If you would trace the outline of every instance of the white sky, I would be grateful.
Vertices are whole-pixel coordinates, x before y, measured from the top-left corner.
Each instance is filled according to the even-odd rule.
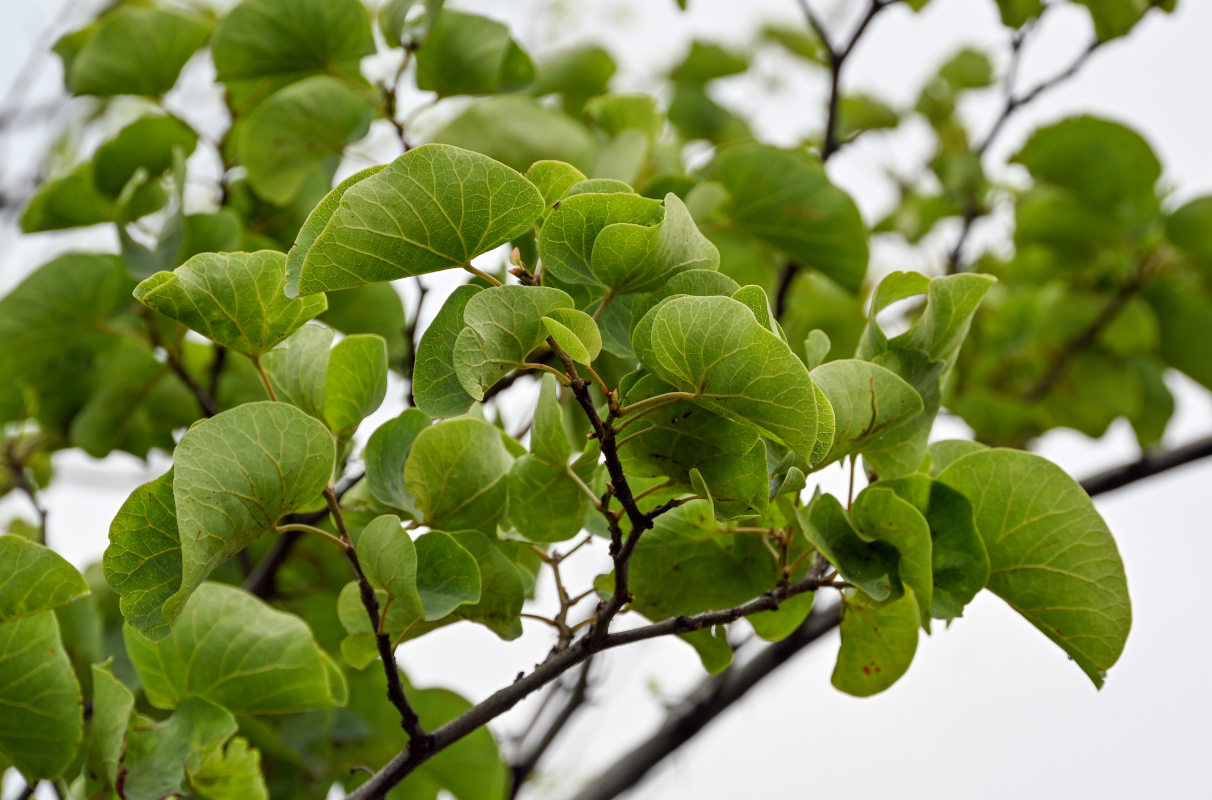
[[[1202,494],[1212,486],[1212,463],[1203,463],[1106,496],[1098,504],[1120,543],[1134,603],[1134,628],[1125,653],[1100,694],[1053,644],[991,595],[982,595],[953,627],[922,641],[909,674],[888,692],[867,700],[848,698],[829,685],[836,637],[801,655],[719,720],[631,796],[647,800],[771,795],[795,789],[809,797],[1014,798],[1209,796],[1205,769],[1212,690],[1201,677],[1212,659],[1212,630],[1203,611],[1212,540]],[[1007,127],[992,155],[1004,158],[1032,128],[1071,113],[1089,112],[1132,123],[1156,146],[1178,199],[1212,191],[1212,160],[1206,155],[1212,118],[1206,90],[1212,71],[1212,3],[1184,0],[1174,16],[1153,15],[1129,39],[1104,48],[1078,78],[1040,100]],[[588,36],[604,42],[623,63],[619,88],[642,88],[649,70],[675,61],[692,35],[742,43],[763,19],[800,20],[794,0],[690,0],[691,14],[679,16],[672,0],[457,3],[512,20],[523,43],[540,55]],[[594,705],[546,760],[536,796],[559,798],[652,730],[661,717],[661,702],[675,701],[702,676],[694,652],[678,641],[660,641],[623,649],[605,659]],[[961,44],[1005,45],[992,0],[936,0],[919,16],[897,7],[876,22],[848,66],[846,84],[906,104],[937,64]],[[542,657],[550,642],[547,629],[529,626],[522,641],[504,644],[479,627],[452,626],[404,647],[399,658],[417,684],[449,686],[475,699],[505,684]],[[98,557],[105,545],[108,522],[129,489],[158,472],[125,457],[100,462],[73,454],[59,459],[60,482],[45,494],[52,513],[50,537],[80,564]],[[758,66],[764,81],[723,85],[721,99],[753,114],[768,137],[785,142],[821,126],[822,87],[784,59],[769,58]],[[888,204],[884,168],[908,170],[920,162],[924,139],[912,131],[890,138],[877,134],[837,156],[829,170],[871,218]],[[0,0],[6,23],[0,27],[0,88],[7,85],[65,0]],[[1045,438],[1041,450],[1079,477],[1136,455],[1127,426],[1118,426],[1100,443],[1064,431]],[[1064,65],[1090,34],[1082,11],[1066,8],[1050,16],[1038,41],[1028,49],[1022,78],[1029,84]],[[65,240],[37,236],[19,242],[10,228],[0,232],[0,287],[9,287]],[[1212,429],[1212,402],[1188,383],[1176,380],[1181,405],[1166,440],[1185,442]],[[945,235],[922,255],[880,247],[876,268],[929,267],[951,240]],[[0,146],[0,174],[21,173],[37,129]],[[606,562],[601,547],[570,563],[573,585],[584,585]],[[34,73],[30,97],[46,97],[60,80],[57,62],[45,59]],[[836,31],[862,4],[815,0]],[[992,98],[966,108],[982,132],[998,101]],[[18,498],[0,502],[0,517],[26,512]],[[517,729],[526,707],[500,730]],[[561,6],[562,22],[539,9]],[[399,410],[389,406],[376,417],[384,420]],[[837,489],[841,472],[825,476]]]

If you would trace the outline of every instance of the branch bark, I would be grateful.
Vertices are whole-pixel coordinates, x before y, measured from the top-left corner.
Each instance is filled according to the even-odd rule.
[[[812,613],[802,626],[787,638],[769,645],[743,665],[733,666],[718,675],[707,678],[681,704],[671,711],[667,719],[653,735],[629,751],[605,769],[575,800],[609,800],[635,786],[658,764],[689,741],[755,685],[840,624],[840,603],[819,613]],[[1091,498],[1212,455],[1212,435],[1170,451],[1145,455],[1136,461],[1105,470],[1080,482]]]

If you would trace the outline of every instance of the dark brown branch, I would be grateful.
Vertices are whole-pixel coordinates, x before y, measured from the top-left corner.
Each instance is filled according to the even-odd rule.
[[[798,0],[810,27],[820,39],[828,54],[830,71],[830,81],[824,138],[820,154],[821,162],[825,163],[839,150],[843,143],[838,140],[839,114],[841,95],[841,78],[842,68],[873,20],[885,9],[900,0],[872,0],[849,40],[840,48],[833,43],[827,30],[807,0]],[[789,298],[789,290],[799,266],[789,261],[783,265],[776,290],[775,315],[781,319]]]
[[[1082,481],[1082,485],[1091,497],[1121,488],[1137,481],[1143,480],[1202,459],[1212,457],[1212,435],[1172,449],[1146,453],[1135,461],[1108,469],[1091,476]]]
[[[343,517],[335,490],[330,485],[324,492],[326,502],[340,535],[340,539],[346,546],[346,553],[356,577],[361,601],[366,611],[386,677],[388,698],[400,713],[402,726],[409,738],[409,746],[417,752],[426,752],[429,748],[429,738],[420,722],[418,715],[409,702],[403,687],[390,636],[382,630],[379,603],[375,592],[361,566]]]
[[[670,713],[667,719],[653,736],[620,758],[577,796],[574,800],[604,800],[615,797],[639,783],[651,769],[704,728],[722,712],[740,699],[764,678],[800,651],[837,627],[840,621],[839,604],[822,611],[811,614],[804,623],[789,636],[768,646],[742,666],[733,667],[707,679]]]
[[[798,581],[781,586],[757,598],[734,608],[675,618],[625,631],[596,635],[591,631],[566,648],[554,651],[532,671],[431,733],[426,741],[426,749],[405,749],[364,784],[348,795],[348,800],[379,800],[420,765],[433,756],[512,708],[521,700],[595,654],[612,648],[656,637],[690,632],[733,621],[747,615],[776,609],[786,599],[830,584],[812,574]]]
[[[512,783],[509,798],[514,800],[542,758],[569,722],[584,705],[588,698],[589,680],[592,658],[583,664],[578,677],[567,700],[533,748],[522,758],[511,766]]]
[[[277,573],[287,560],[294,547],[302,536],[301,531],[291,530],[279,535],[271,549],[251,571],[242,583],[244,589],[254,595],[263,599],[269,599],[277,593],[276,580]],[[331,510],[326,507],[320,510],[303,514],[294,514],[283,517],[282,525],[294,524],[315,525],[327,518]],[[337,489],[336,496],[338,501],[365,476],[361,472],[343,481]]]
[[[1077,73],[1096,50],[1105,44],[1107,40],[1096,40],[1087,45],[1070,65],[1055,75],[1038,83],[1021,95],[1015,94],[1014,85],[1021,61],[1022,48],[1027,35],[1038,22],[1038,17],[1033,24],[1015,33],[1011,43],[1011,58],[1005,82],[1005,100],[1001,111],[984,138],[973,151],[978,157],[982,157],[1000,134],[1008,120],[1021,109],[1042,94],[1066,81]],[[960,235],[949,253],[946,268],[948,274],[953,274],[962,270],[964,265],[963,250],[976,220],[986,213],[979,205],[975,198],[968,198],[965,207]]]
[[[49,512],[39,497],[38,488],[30,475],[26,461],[26,456],[19,455],[16,451],[16,443],[10,439],[7,445],[6,460],[13,484],[18,489],[25,495],[33,507],[39,519],[38,529],[39,533],[39,543],[47,545],[47,536]]]
[[[734,666],[703,681],[684,702],[672,711],[664,724],[649,738],[622,756],[602,772],[600,777],[574,800],[608,800],[637,785],[650,770],[686,743],[740,698],[748,690],[840,623],[840,604],[810,616],[803,625],[787,638],[769,645],[743,665]],[[1093,497],[1201,459],[1212,457],[1212,435],[1172,450],[1143,456],[1137,461],[1109,469],[1081,481],[1082,487]]]

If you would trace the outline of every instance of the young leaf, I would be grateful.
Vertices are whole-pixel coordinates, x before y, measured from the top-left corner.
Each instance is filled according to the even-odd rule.
[[[110,667],[111,659],[104,663],[91,665],[92,689],[92,714],[90,720],[91,727],[87,753],[87,770],[91,778],[103,788],[112,790],[116,786],[122,759],[125,753],[130,720],[135,704],[135,699],[131,691],[113,676]]]
[[[542,319],[556,309],[572,309],[573,301],[567,294],[555,288],[507,285],[488,289],[470,297],[463,311],[465,326],[456,338],[453,362],[460,383],[468,395],[480,401],[487,391],[511,370],[523,365],[528,354],[542,343],[548,334]]]
[[[664,214],[661,202],[624,191],[614,191],[607,193],[596,191],[565,196],[545,219],[538,241],[538,249],[546,274],[566,283],[581,283],[596,285],[601,283],[593,268],[593,249],[600,233],[608,226],[619,223],[644,226],[657,224]]]
[[[325,390],[330,358],[330,350],[334,335],[333,331],[322,326],[305,324],[262,358],[262,364],[279,401],[288,403],[319,419],[324,419]]]
[[[253,358],[258,357],[328,307],[324,297],[288,298],[285,294],[285,255],[279,252],[260,251],[253,253],[198,254],[172,272],[160,272],[139,284],[134,291],[136,299],[153,309],[182,323],[217,343]]]
[[[422,613],[422,600],[418,592],[418,553],[411,536],[402,528],[399,518],[392,515],[384,515],[375,518],[354,537],[358,559],[368,579],[375,588],[385,590],[392,599],[403,603],[418,614]]]
[[[548,312],[542,319],[542,323],[548,335],[578,363],[591,364],[600,354],[602,346],[602,339],[596,323],[589,315],[575,309],[555,308]]]
[[[1036,455],[1008,449],[994,449],[975,452],[957,459],[939,474],[938,480],[963,494],[972,504],[977,527],[987,547],[991,568],[989,587],[1063,649],[1091,679],[1100,688],[1106,671],[1115,663],[1123,649],[1131,623],[1131,611],[1122,561],[1110,533],[1083,489],[1059,467]]]
[[[651,310],[633,333],[633,344],[641,363],[677,390],[694,394],[693,402],[712,411],[758,429],[761,433],[791,447],[806,459],[811,459],[819,435],[816,392],[806,368],[782,340],[759,324],[748,307],[728,297],[676,297]]]
[[[168,620],[181,609],[191,592],[221,563],[262,533],[273,530],[279,517],[316,503],[332,475],[335,458],[333,436],[317,420],[284,403],[262,402],[244,404],[194,426],[182,439],[175,453],[173,491],[182,551],[183,572],[181,589],[163,605]]]
[[[432,531],[419,537],[415,542],[416,550],[417,590],[425,621],[433,621],[445,617],[462,605],[479,603],[481,592],[481,577],[475,558],[448,534],[438,531]]]
[[[419,433],[414,441],[404,468],[404,481],[427,525],[437,529],[481,531],[494,536],[497,520],[505,510],[507,488],[505,479],[514,460],[503,445],[500,432],[493,426],[481,420],[467,418],[445,421],[429,427]]]
[[[303,619],[276,610],[237,587],[214,583],[201,584],[184,608],[172,632],[162,641],[154,643],[129,626],[123,630],[126,647],[150,703],[157,708],[175,709],[191,696],[199,697],[237,713],[276,714],[332,707],[343,703],[346,690],[341,674],[316,642]]]
[[[371,334],[347,335],[330,353],[324,393],[324,418],[332,431],[342,435],[350,434],[364,419],[377,410],[386,396],[388,367],[386,344],[381,337]]]
[[[835,497],[826,494],[815,497],[809,505],[795,510],[798,526],[812,545],[835,566],[843,577],[877,602],[893,597],[896,580],[896,553],[881,545],[874,545],[859,535],[849,514]]]
[[[164,604],[181,589],[182,559],[173,492],[172,470],[165,475],[136,489],[124,503],[111,524],[109,536],[110,542],[102,563],[106,582],[120,597],[120,610],[127,623],[149,638],[157,640],[166,636],[175,617],[166,615]]]
[[[910,591],[902,597],[884,604],[872,602],[859,592],[844,596],[841,627],[842,644],[832,678],[833,685],[839,690],[858,697],[867,697],[886,690],[907,671],[917,648],[919,619],[918,605]]]
[[[375,500],[389,507],[404,511],[416,518],[420,516],[414,500],[404,481],[404,468],[416,437],[432,424],[432,420],[418,409],[407,409],[399,416],[383,424],[369,438],[364,456],[368,487]]]
[[[74,567],[55,551],[18,535],[0,535],[0,564],[5,564],[4,573],[0,580],[0,624],[69,603],[88,594],[89,588],[84,579]]]
[[[544,210],[540,218],[535,224],[539,227],[571,186],[586,180],[586,176],[574,166],[561,161],[543,160],[535,162],[524,174],[539,190],[544,200]]]
[[[852,515],[860,537],[867,541],[887,544],[896,551],[896,577],[906,593],[914,595],[919,607],[919,619],[928,628],[933,591],[931,531],[926,519],[918,509],[891,490],[876,484],[863,490],[855,500]]]
[[[237,730],[236,720],[229,711],[198,696],[185,699],[171,716],[158,724],[144,719],[132,726],[123,760],[122,794],[132,800],[180,795],[187,789],[202,797],[215,800],[233,800],[237,797],[252,800],[266,800],[267,790],[259,770],[249,770],[260,762],[257,751],[248,749],[247,740],[232,736]],[[213,774],[217,761],[231,755],[231,763],[222,778]]]
[[[332,217],[306,253],[300,272],[299,292],[308,294],[407,277],[469,264],[471,260],[526,231],[543,210],[543,199],[534,185],[512,169],[485,156],[446,145],[429,144],[412,149],[375,174],[356,183],[344,192]]]
[[[603,227],[592,243],[591,264],[594,277],[613,294],[633,294],[655,290],[676,273],[693,269],[718,269],[719,254],[714,245],[701,233],[683,202],[672,192],[664,197],[664,219],[653,225],[636,224],[629,221],[622,221]]]
[[[446,418],[465,414],[474,401],[473,397],[464,389],[454,362],[455,345],[458,337],[465,327],[465,310],[471,298],[484,290],[479,286],[465,285],[457,288],[447,299],[418,342],[413,377],[413,391],[417,408],[432,418]]]
[[[874,363],[851,359],[842,359],[824,364],[812,370],[810,376],[827,397],[835,415],[835,436],[829,454],[823,463],[828,463],[855,452],[862,452],[865,445],[878,437],[886,443],[896,429],[922,412],[923,401],[914,388],[893,372]]]
[[[37,614],[12,620],[0,625],[0,756],[17,768],[29,782],[58,777],[75,759],[83,734],[81,690],[61,638],[55,611],[44,611]]]

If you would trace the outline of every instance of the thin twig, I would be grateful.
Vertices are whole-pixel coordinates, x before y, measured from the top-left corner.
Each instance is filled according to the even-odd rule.
[[[582,665],[579,675],[567,700],[533,748],[522,758],[511,766],[512,783],[509,796],[510,800],[517,798],[522,786],[532,773],[540,761],[568,723],[588,700],[589,677],[593,659],[589,659]]]
[[[423,727],[417,714],[409,702],[403,688],[390,637],[382,631],[380,612],[377,596],[362,568],[344,520],[335,491],[331,486],[325,489],[324,494],[327,505],[346,548],[346,554],[355,574],[361,599],[374,632],[378,652],[383,665],[387,683],[387,697],[400,713],[402,727],[408,735],[410,748],[418,752],[426,752],[430,746],[430,739]]]

